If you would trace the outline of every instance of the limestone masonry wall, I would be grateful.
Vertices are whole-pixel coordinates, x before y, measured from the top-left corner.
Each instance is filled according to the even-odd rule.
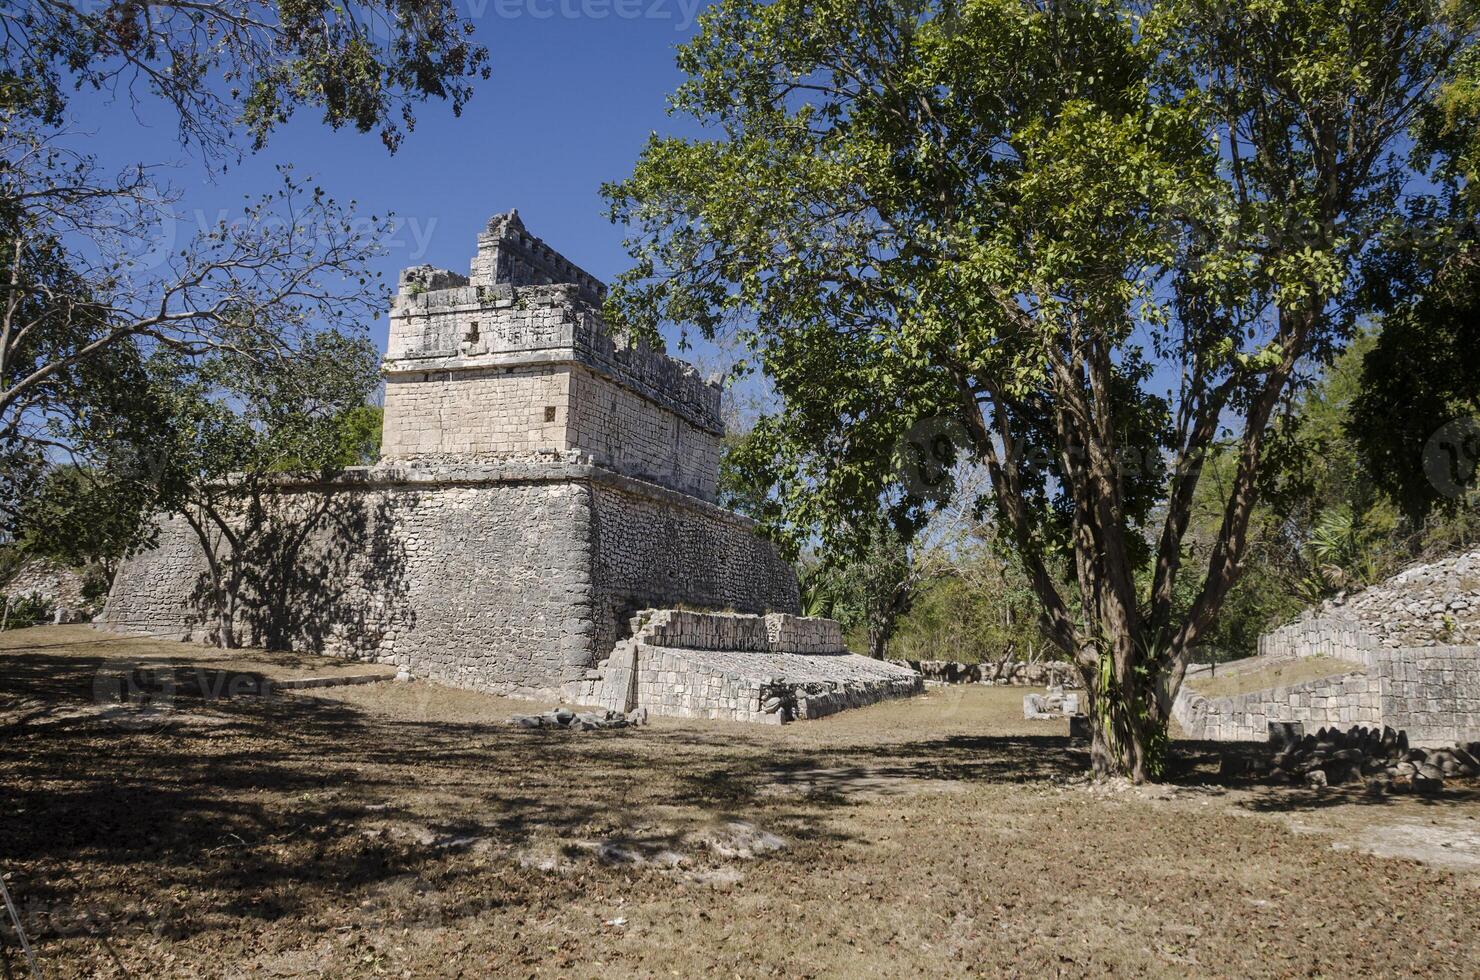
[[[756,535],[750,522],[711,505],[684,499],[680,494],[648,495],[605,483],[594,488],[592,521],[596,591],[594,596],[597,644],[608,650],[617,641],[627,620],[639,609],[684,606],[749,613],[799,611],[800,601],[796,575],[770,544]]]
[[[589,370],[577,367],[569,375],[570,424],[568,438],[570,446],[590,453],[597,462],[629,475],[677,489],[705,500],[716,498],[721,445],[717,437]]]
[[[1258,642],[1258,655],[1267,662],[1284,661],[1317,656],[1328,656],[1367,664],[1370,652],[1377,648],[1377,642],[1354,620],[1330,616],[1320,616],[1300,619],[1262,635]]]
[[[589,299],[598,300],[605,294],[605,286],[593,276],[578,267],[541,240],[526,230],[516,210],[492,217],[479,237],[477,254],[470,264],[470,279],[474,285],[491,286],[504,283],[561,283],[576,284]]]
[[[84,581],[82,572],[48,559],[29,559],[0,590],[10,598],[31,597],[51,603],[64,620],[93,611],[84,607],[89,604],[83,598]]]
[[[244,643],[394,663],[418,675],[473,689],[531,696],[557,696],[568,665],[589,665],[595,653],[590,618],[589,491],[579,484],[536,483],[287,490],[273,501],[277,526],[300,531],[311,513],[306,542],[286,553],[274,543],[271,528],[262,535],[268,542],[250,565],[274,570],[248,591],[236,621]],[[102,621],[114,629],[204,642],[215,633],[204,559],[193,531],[177,517],[162,524],[158,549],[129,559],[121,566]]]
[[[640,344],[616,343],[595,311],[569,286],[511,287],[504,298],[490,296],[474,286],[419,292],[405,285],[392,306],[387,360],[390,371],[410,373],[436,369],[457,369],[537,362],[577,362],[619,383],[647,399],[686,418],[692,424],[717,434],[722,431],[721,388],[715,383],[704,380],[692,366]]]
[[[572,286],[511,287],[509,298],[489,298],[472,286],[420,292],[404,287],[392,310],[382,446],[386,459],[442,463],[459,454],[485,454],[536,449],[581,449],[617,471],[707,499],[715,497],[722,431],[719,387],[703,380],[691,366],[639,345],[618,345]],[[435,269],[422,277],[431,282],[452,274]]]
[[[1428,645],[1396,648],[1385,646],[1353,619],[1327,615],[1303,618],[1260,637],[1260,655],[1220,665],[1192,665],[1174,705],[1174,715],[1189,736],[1216,739],[1266,739],[1268,722],[1302,721],[1308,729],[1321,726],[1384,725],[1406,731],[1413,743],[1446,744],[1480,737],[1480,647]],[[1352,673],[1222,698],[1208,698],[1195,691],[1198,678],[1255,672],[1273,664],[1319,656],[1349,660],[1353,665]]]
[[[756,616],[700,613],[684,610],[644,610],[634,618],[632,636],[619,644],[586,685],[576,691],[575,698],[621,712],[642,708],[653,714],[779,724],[791,720],[819,718],[844,709],[917,693],[923,688],[918,672],[845,651],[840,625],[834,621],[785,615]]]
[[[617,476],[572,454],[558,460],[410,470],[393,467],[353,471],[333,486],[286,486],[271,502],[274,515],[249,563],[257,584],[247,590],[237,621],[244,642],[394,663],[413,673],[471,689],[525,696],[557,697],[608,653],[619,637],[615,612],[649,604],[796,611],[796,577],[746,521],[711,505]],[[157,548],[124,561],[100,622],[113,630],[206,641],[214,630],[203,554],[187,522],[178,517],[162,523]],[[306,530],[301,546],[285,546]]]
[[[785,614],[757,615],[736,615],[704,613],[686,610],[663,610],[639,615],[644,620],[643,641],[653,646],[718,651],[818,654],[847,653],[841,625],[834,620]]]
[[[1413,742],[1446,743],[1474,739],[1480,732],[1480,651],[1474,646],[1452,646],[1417,647],[1381,651],[1375,658],[1376,668],[1382,680],[1381,704],[1382,722],[1396,728],[1406,730]]]
[[[385,428],[381,451],[387,459],[418,459],[440,461],[539,451],[559,451],[567,448],[569,421],[569,371],[555,365],[528,365],[515,368],[487,368],[459,373],[437,383],[409,383],[402,379],[388,379],[386,391],[387,410],[398,422]]]
[[[1330,725],[1349,727],[1353,724],[1375,724],[1382,721],[1382,679],[1360,670],[1350,674],[1320,679],[1222,698],[1208,698],[1185,686],[1174,703],[1173,715],[1189,737],[1219,740],[1266,740],[1268,733],[1268,723],[1274,721],[1303,721],[1309,730]]]

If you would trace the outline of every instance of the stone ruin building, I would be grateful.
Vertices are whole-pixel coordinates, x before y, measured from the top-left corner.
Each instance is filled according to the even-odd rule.
[[[1300,723],[1308,733],[1322,727],[1385,726],[1404,731],[1415,745],[1442,745],[1480,739],[1480,554],[1478,550],[1411,567],[1387,581],[1351,595],[1339,595],[1292,622],[1260,637],[1258,655],[1229,663],[1193,665],[1174,704],[1174,715],[1189,736],[1222,740],[1265,740],[1272,726]],[[1326,664],[1321,676],[1273,687],[1235,683],[1240,693],[1210,698],[1198,690],[1201,681],[1270,677],[1274,668],[1304,664]]]
[[[236,624],[245,643],[376,660],[448,684],[495,693],[672,714],[772,721],[813,716],[920,688],[916,672],[847,653],[836,623],[800,618],[795,572],[745,519],[715,504],[723,428],[720,385],[664,353],[614,339],[599,317],[605,286],[532,235],[512,211],[489,220],[467,275],[423,265],[403,271],[391,306],[381,463],[325,481],[286,480],[270,501],[273,520],[251,560],[251,587]],[[123,562],[99,624],[112,630],[200,641],[211,638],[205,558],[187,521],[178,516],[161,520],[156,546]]]

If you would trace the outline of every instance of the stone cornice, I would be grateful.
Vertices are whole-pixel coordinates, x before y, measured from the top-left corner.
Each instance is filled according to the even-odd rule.
[[[326,479],[307,476],[283,476],[274,482],[283,491],[353,489],[409,489],[539,483],[590,482],[671,505],[703,513],[754,532],[758,524],[751,519],[691,495],[619,473],[595,463],[585,454],[570,452],[558,454],[540,454],[497,462],[417,465],[398,462],[368,467],[350,467]]]

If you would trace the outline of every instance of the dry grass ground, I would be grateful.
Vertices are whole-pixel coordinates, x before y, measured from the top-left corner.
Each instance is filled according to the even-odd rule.
[[[0,657],[0,862],[47,977],[930,976],[945,974],[1223,976],[1477,975],[1480,804],[1464,787],[1424,801],[1219,786],[1213,746],[1180,742],[1174,783],[1160,787],[1090,786],[1080,775],[1087,759],[1058,722],[1021,721],[1021,689],[957,688],[784,728],[658,719],[650,728],[588,733],[510,730],[501,720],[531,706],[420,683],[223,699],[182,679],[167,704],[133,717],[93,709],[97,680],[132,660],[190,659],[208,652],[58,628],[5,635]],[[321,671],[319,664],[253,653],[240,660],[211,655],[209,670]],[[1378,857],[1364,851],[1406,827],[1407,856]],[[11,932],[1,929],[8,970],[25,975]]]
[[[1362,666],[1349,660],[1331,657],[1315,656],[1266,666],[1246,672],[1215,672],[1210,676],[1198,676],[1187,681],[1199,693],[1211,698],[1227,697],[1332,677],[1365,672]]]

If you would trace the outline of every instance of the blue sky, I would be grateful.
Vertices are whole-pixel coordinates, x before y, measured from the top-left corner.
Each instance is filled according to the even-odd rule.
[[[493,77],[482,83],[459,119],[446,104],[433,101],[418,107],[417,127],[392,156],[374,134],[328,130],[312,111],[303,111],[261,151],[213,178],[200,160],[178,146],[172,118],[145,104],[137,114],[120,99],[111,104],[84,92],[73,100],[73,115],[90,151],[106,166],[179,161],[167,179],[183,194],[177,209],[187,230],[197,221],[240,213],[244,196],[272,190],[278,183],[274,167],[290,163],[299,175],[312,175],[335,199],[355,199],[366,213],[396,212],[403,224],[376,265],[392,284],[401,267],[425,262],[466,273],[477,233],[491,214],[516,207],[532,232],[598,277],[608,280],[627,266],[620,229],[605,220],[599,184],[626,176],[650,132],[692,132],[692,125],[665,115],[666,97],[682,78],[674,65],[674,48],[692,34],[696,0],[456,0],[459,11],[474,23],[491,56]],[[386,321],[383,316],[369,328],[383,348]]]

